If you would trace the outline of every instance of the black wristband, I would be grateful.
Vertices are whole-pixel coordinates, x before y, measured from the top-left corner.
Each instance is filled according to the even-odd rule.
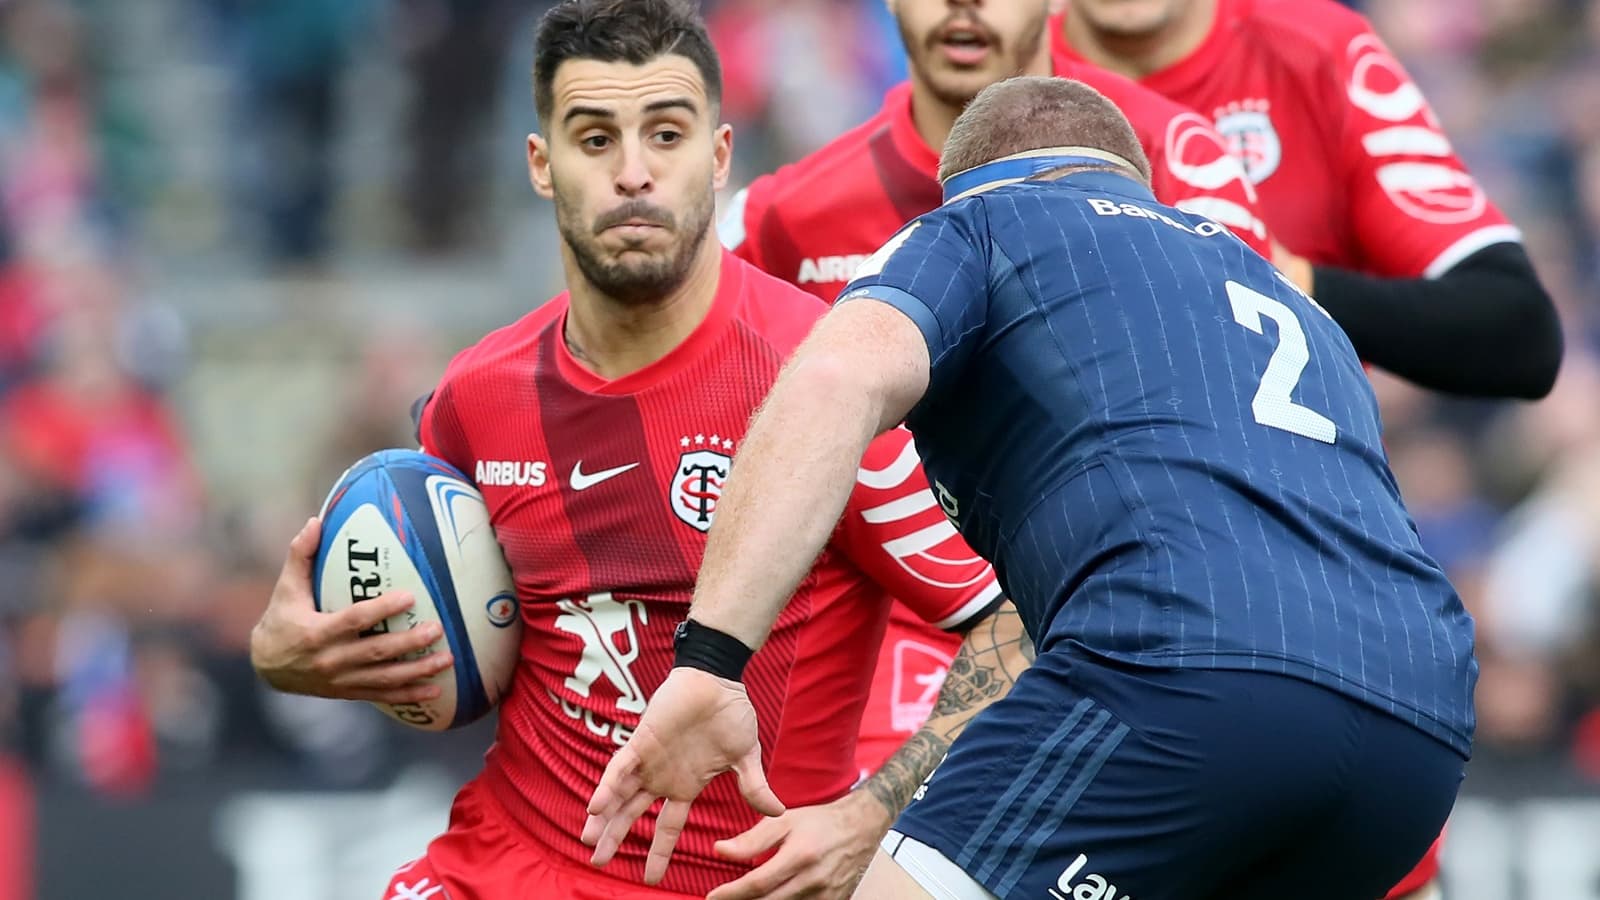
[[[754,652],[735,637],[686,618],[677,628],[674,634],[675,656],[674,665],[699,669],[725,679],[740,681],[744,669]]]

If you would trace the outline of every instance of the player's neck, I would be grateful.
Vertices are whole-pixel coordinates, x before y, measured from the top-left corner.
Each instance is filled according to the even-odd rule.
[[[1217,10],[1217,0],[1192,0],[1179,16],[1158,31],[1136,36],[1122,36],[1092,29],[1083,16],[1069,15],[1063,17],[1063,33],[1067,43],[1085,60],[1101,68],[1136,79],[1158,72],[1183,60],[1200,47],[1211,31]]]
[[[705,240],[682,284],[661,298],[643,303],[625,303],[608,296],[583,279],[574,262],[566,259],[570,301],[564,337],[569,352],[589,370],[610,381],[643,369],[666,356],[686,339],[704,319],[716,298],[721,266],[721,247],[713,234]]]
[[[926,145],[937,153],[941,153],[954,122],[964,109],[964,105],[953,105],[939,98],[922,77],[913,70],[911,77],[912,88],[911,95],[913,124]],[[1018,75],[1045,76],[1052,74],[1049,37],[1045,35],[1041,38],[1038,50]]]

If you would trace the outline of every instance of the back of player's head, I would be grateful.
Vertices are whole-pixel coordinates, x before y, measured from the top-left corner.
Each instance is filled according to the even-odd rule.
[[[561,0],[542,17],[537,30],[533,76],[535,104],[541,121],[547,121],[554,105],[553,88],[556,73],[562,63],[575,59],[643,64],[668,53],[683,56],[695,64],[705,84],[706,93],[713,106],[712,121],[723,90],[719,59],[696,6],[688,0]]]
[[[1008,79],[986,87],[970,103],[952,126],[941,156],[940,180],[997,159],[1030,151],[1058,148],[1087,148],[1125,159],[1148,185],[1150,178],[1150,164],[1129,121],[1109,99],[1084,83],[1064,78],[1027,76]]]

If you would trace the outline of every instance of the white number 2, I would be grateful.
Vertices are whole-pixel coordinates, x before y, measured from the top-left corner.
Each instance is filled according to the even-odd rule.
[[[1272,320],[1277,324],[1278,343],[1269,360],[1252,403],[1254,417],[1258,423],[1331,444],[1335,442],[1337,429],[1333,421],[1321,414],[1292,400],[1291,395],[1311,357],[1302,326],[1292,310],[1277,300],[1233,281],[1227,281],[1226,290],[1237,323],[1258,334],[1264,334],[1262,316]]]

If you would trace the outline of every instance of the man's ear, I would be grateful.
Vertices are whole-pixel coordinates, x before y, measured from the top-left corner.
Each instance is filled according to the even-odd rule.
[[[725,188],[730,178],[733,143],[733,130],[730,124],[721,124],[713,134],[714,148],[714,189],[719,192]]]
[[[530,182],[537,193],[546,199],[553,199],[554,193],[551,177],[549,151],[549,147],[544,138],[535,133],[527,136],[527,158]]]

